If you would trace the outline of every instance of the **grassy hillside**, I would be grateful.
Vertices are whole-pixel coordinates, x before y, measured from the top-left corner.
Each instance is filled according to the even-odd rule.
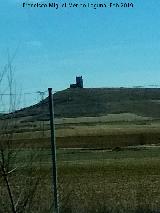
[[[85,89],[77,88],[74,89],[68,89],[58,92],[53,95],[54,99],[55,109],[55,115],[57,118],[74,117],[87,117],[92,116],[96,117],[111,114],[128,113],[132,113],[141,116],[156,118],[160,117],[160,88],[83,88]],[[27,108],[25,108],[14,113],[14,116],[21,118],[21,120],[35,121],[36,120],[49,120],[48,99],[47,97],[45,100],[37,104]]]

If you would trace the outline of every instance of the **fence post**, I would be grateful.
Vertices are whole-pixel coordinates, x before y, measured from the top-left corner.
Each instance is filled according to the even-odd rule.
[[[58,197],[57,186],[57,173],[56,156],[56,150],[55,133],[54,116],[54,106],[53,101],[52,88],[48,88],[49,98],[49,105],[50,117],[50,121],[51,137],[51,143],[52,159],[52,171],[53,179],[54,195],[54,211],[55,213],[59,213]]]

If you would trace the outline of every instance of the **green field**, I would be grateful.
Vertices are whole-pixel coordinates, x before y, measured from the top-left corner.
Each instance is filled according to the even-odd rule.
[[[106,212],[159,212],[160,206],[160,148],[153,146],[149,147],[137,147],[108,150],[93,150],[71,149],[58,149],[57,152],[58,174],[58,184],[60,207],[60,212],[86,213],[95,212],[101,213]],[[30,212],[50,212],[49,208],[52,202],[52,183],[51,176],[52,172],[51,161],[51,154],[49,149],[22,149],[13,160],[13,164],[17,166],[17,171],[10,180],[14,182],[15,191],[19,187],[17,186],[25,188],[27,183],[24,181],[29,169],[32,167],[33,171],[32,172],[33,178],[42,177],[34,197],[32,205]],[[34,156],[32,159],[32,163],[29,167],[24,165],[30,160],[30,156]],[[3,191],[3,186],[1,186],[1,191]]]
[[[137,118],[130,114],[112,116],[115,120],[108,120],[108,117],[72,118],[58,119],[56,125],[57,160],[58,176],[58,186],[60,213],[105,213],[109,212],[118,213],[138,213],[142,212],[158,213],[160,209],[160,134],[159,130],[160,126],[160,120],[156,120]],[[15,126],[12,137],[11,144],[12,157],[10,159],[10,169],[17,168],[9,177],[14,195],[15,203],[20,195],[30,193],[31,202],[26,205],[27,210],[24,212],[43,213],[52,212],[53,195],[52,184],[52,170],[50,144],[50,134],[48,122],[33,123],[31,127],[29,122],[20,128],[21,124]],[[11,212],[11,209],[2,175],[0,178],[0,212]],[[1,143],[7,144],[9,132],[1,138]],[[30,189],[33,184],[37,180],[39,180],[34,194]]]

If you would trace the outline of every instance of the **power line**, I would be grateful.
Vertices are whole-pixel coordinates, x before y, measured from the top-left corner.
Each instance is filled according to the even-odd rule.
[[[34,91],[36,92],[31,92],[17,93],[0,93],[0,96],[11,96],[24,95],[31,95],[39,93],[40,95],[45,94],[48,92],[46,91]],[[61,90],[57,91],[53,91],[53,93],[59,92]]]

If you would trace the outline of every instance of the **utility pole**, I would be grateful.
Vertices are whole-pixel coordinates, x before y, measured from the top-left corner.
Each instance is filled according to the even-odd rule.
[[[57,187],[57,173],[56,156],[56,147],[55,136],[55,132],[54,115],[54,106],[53,101],[52,88],[48,88],[49,98],[49,105],[50,117],[50,121],[51,137],[51,143],[52,159],[52,171],[53,179],[54,195],[54,211],[52,212],[56,213],[59,213],[58,196]]]
[[[37,91],[37,95],[38,93],[40,97],[40,101],[43,101],[44,100],[45,92],[47,91]]]
[[[38,93],[40,97],[40,101],[42,102],[42,111],[44,110],[44,103],[43,102],[45,94],[46,91],[41,92],[43,91],[37,91],[37,95]],[[42,136],[44,137],[45,126],[44,121],[43,119],[41,123],[40,122],[40,127],[42,131]],[[42,113],[43,113],[44,112],[42,112]],[[42,125],[41,126],[41,124],[42,124]]]

